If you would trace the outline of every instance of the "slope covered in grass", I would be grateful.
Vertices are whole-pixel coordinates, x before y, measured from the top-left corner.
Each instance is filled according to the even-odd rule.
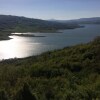
[[[0,40],[9,39],[9,37],[7,37],[11,34],[9,33],[18,32],[22,32],[20,33],[27,32],[55,32],[60,29],[70,29],[79,28],[80,26],[78,24],[74,23],[66,23],[54,22],[43,20],[31,18],[21,17],[17,16],[5,15],[0,15]]]
[[[3,61],[0,62],[0,100],[99,100],[100,98],[100,37],[99,37],[93,41],[87,44],[74,46],[72,47],[67,47],[61,50],[57,50],[49,52],[42,54],[39,56],[32,57],[21,59],[11,59]]]

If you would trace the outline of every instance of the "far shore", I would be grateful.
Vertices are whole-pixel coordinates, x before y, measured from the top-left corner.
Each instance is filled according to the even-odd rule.
[[[16,36],[27,37],[46,37],[44,36],[38,36],[30,34],[25,34],[21,33],[23,34],[13,34],[11,35]]]
[[[2,32],[4,31],[0,31],[0,41],[7,40],[9,40],[13,38],[8,37],[12,35],[26,37],[46,37],[44,36],[39,36],[27,34],[22,34],[25,33],[29,33],[27,31],[23,32],[24,31],[20,32],[22,31],[18,32],[6,31]],[[58,30],[63,30],[61,29],[57,30],[47,30],[37,31],[33,31],[30,33],[35,33],[33,32],[38,33],[61,33],[63,32]],[[63,29],[64,30],[75,29],[77,28],[69,28],[67,29]],[[21,34],[11,34],[13,33],[23,33]],[[84,26],[79,26],[81,27],[76,27],[78,28],[82,28]]]

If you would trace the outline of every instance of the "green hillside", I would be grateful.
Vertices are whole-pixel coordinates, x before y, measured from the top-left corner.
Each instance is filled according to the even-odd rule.
[[[59,29],[71,29],[80,27],[78,24],[74,23],[64,23],[54,22],[43,20],[30,18],[22,17],[7,15],[0,15],[0,40],[6,39],[10,39],[7,37],[11,34],[9,33],[18,32],[23,32],[21,33],[26,32],[55,32]]]
[[[41,56],[37,56],[21,59],[11,59],[3,61],[0,62],[0,100],[100,100],[100,37],[94,40],[94,41],[83,45],[83,44],[71,47],[67,47],[63,49],[49,52],[39,55]]]

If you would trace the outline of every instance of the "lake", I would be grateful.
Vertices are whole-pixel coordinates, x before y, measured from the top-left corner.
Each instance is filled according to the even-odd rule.
[[[44,37],[28,37],[14,36],[10,36],[11,40],[8,40],[0,41],[0,59],[3,59],[16,58],[14,57],[18,58],[22,58],[31,56],[36,55],[38,55],[42,53],[50,50],[59,49],[63,48],[67,46],[72,46],[77,44],[86,43],[92,40],[97,36],[100,36],[100,25],[85,25],[85,27],[83,28],[72,29],[64,30],[58,30],[62,32],[63,33],[57,32],[59,33],[30,33],[38,36],[46,36]]]

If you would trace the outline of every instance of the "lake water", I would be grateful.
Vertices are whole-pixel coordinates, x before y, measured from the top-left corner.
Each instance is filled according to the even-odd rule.
[[[83,43],[86,43],[92,40],[97,36],[100,36],[100,25],[85,25],[85,27],[84,28],[80,28],[67,30],[62,30],[62,33],[30,33],[33,34],[41,36],[47,36],[45,37],[29,37],[13,36],[9,36],[14,39],[8,40],[0,41],[0,59],[5,59],[18,57],[16,58],[22,58],[34,55],[37,55],[47,51],[56,49],[60,49],[67,46],[70,46]]]

